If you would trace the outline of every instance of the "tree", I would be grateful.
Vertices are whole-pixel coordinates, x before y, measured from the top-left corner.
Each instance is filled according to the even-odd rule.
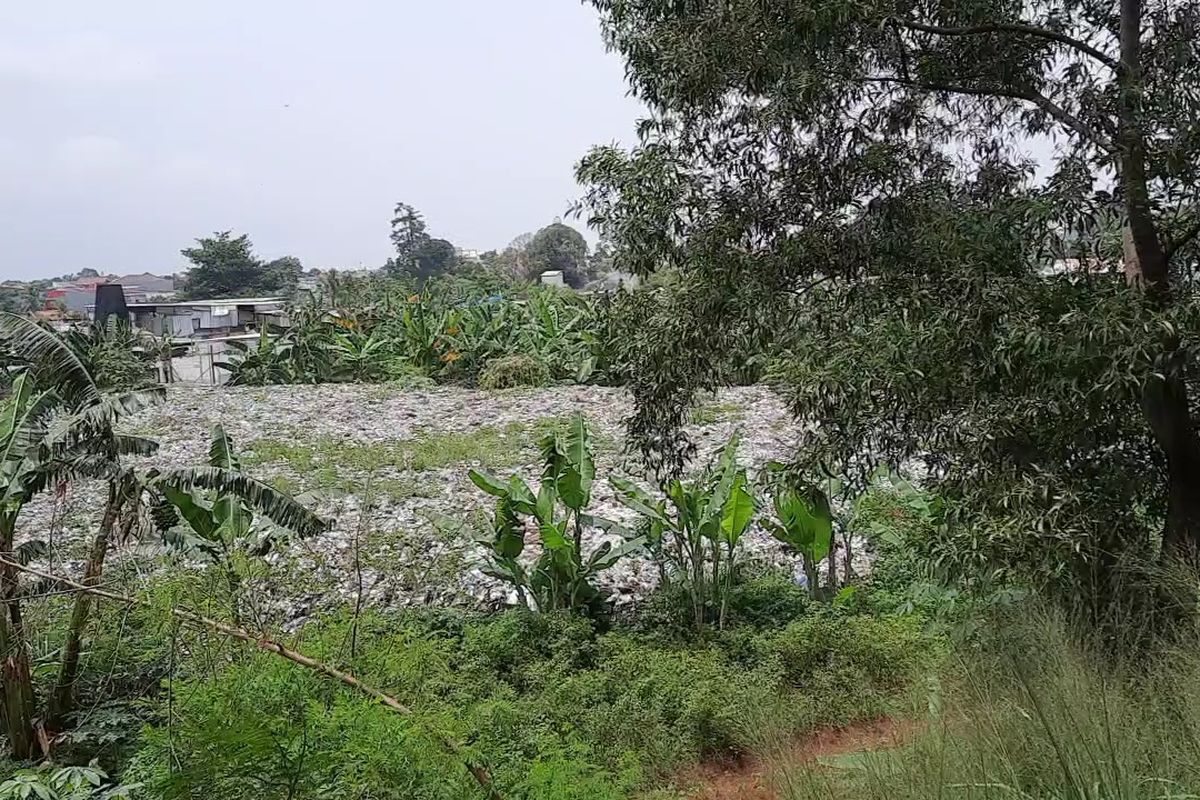
[[[640,273],[676,268],[686,279],[638,343],[645,375],[634,379],[637,412],[630,429],[667,470],[676,469],[687,450],[663,451],[663,432],[680,426],[692,392],[717,381],[716,361],[738,326],[785,349],[794,411],[810,425],[802,451],[806,464],[867,475],[870,462],[924,459],[947,492],[1012,554],[1051,544],[1070,554],[1082,546],[1092,569],[1118,547],[1194,553],[1200,544],[1200,447],[1195,428],[1196,235],[1200,232],[1200,142],[1190,124],[1200,110],[1196,3],[1121,1],[1116,5],[1085,0],[999,5],[957,0],[930,6],[902,2],[743,0],[714,4],[645,0],[591,0],[600,11],[607,41],[624,56],[635,93],[652,109],[635,152],[598,147],[579,165],[594,223],[611,235],[622,257]],[[1018,153],[1030,137],[1051,137],[1059,144],[1045,181],[1032,182],[1033,165]],[[1102,250],[1096,222],[1115,215],[1126,232],[1127,257]],[[1045,275],[1056,253],[1098,266],[1081,274]]]
[[[396,262],[403,268],[411,264],[416,257],[418,249],[431,238],[427,232],[427,226],[422,216],[413,206],[403,203],[397,203],[392,221],[390,238],[397,253]]]
[[[533,238],[533,233],[524,233],[514,238],[502,251],[489,251],[482,254],[481,260],[486,267],[505,276],[510,279],[524,279],[528,277],[530,272],[528,253],[528,247]]]
[[[555,222],[537,232],[527,246],[526,253],[528,268],[528,277],[536,280],[544,271],[561,270],[566,283],[574,288],[581,288],[587,281],[587,264],[588,246],[582,235],[574,229],[559,222]]]
[[[0,353],[17,368],[12,392],[0,411],[0,557],[9,563],[0,566],[0,599],[5,605],[0,617],[0,643],[4,676],[3,717],[7,722],[10,746],[16,758],[29,758],[34,751],[33,718],[35,702],[28,661],[28,645],[22,622],[21,593],[15,564],[25,564],[31,553],[44,552],[49,545],[35,542],[16,547],[13,536],[20,511],[33,496],[62,481],[85,477],[108,482],[108,498],[84,567],[83,586],[93,588],[101,581],[106,555],[119,524],[128,532],[136,518],[141,495],[172,492],[178,498],[200,489],[214,490],[228,505],[236,497],[282,526],[305,533],[316,533],[325,523],[292,499],[241,473],[235,458],[217,459],[229,449],[214,439],[209,467],[137,473],[122,463],[122,456],[154,454],[158,445],[151,440],[118,432],[115,427],[121,417],[162,396],[161,390],[114,393],[103,392],[88,362],[62,337],[14,314],[1,314],[0,319]],[[58,680],[48,703],[46,718],[61,725],[72,711],[82,645],[91,609],[91,593],[77,593],[63,649]]]
[[[262,287],[266,293],[292,295],[298,286],[301,275],[304,271],[303,265],[300,259],[294,256],[284,256],[266,263],[263,267],[263,280]]]
[[[185,296],[197,299],[207,299],[273,293],[282,289],[273,276],[269,276],[263,264],[254,254],[249,236],[245,234],[233,238],[231,231],[214,232],[212,237],[196,239],[198,246],[180,251],[193,265],[186,278],[182,291]]]
[[[453,268],[457,262],[456,251],[454,245],[445,239],[427,239],[418,246],[413,255],[414,275],[420,279],[424,279],[447,272]]]
[[[432,238],[427,231],[427,226],[421,214],[410,205],[399,202],[395,209],[392,224],[391,240],[396,249],[396,257],[388,262],[385,268],[388,272],[397,275],[408,275],[423,281],[428,278],[451,270],[456,264],[456,250],[453,244],[443,239]]]

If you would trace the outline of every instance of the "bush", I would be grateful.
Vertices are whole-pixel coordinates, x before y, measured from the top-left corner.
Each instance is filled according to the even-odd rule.
[[[1182,649],[1160,647],[1154,656],[1126,661],[1105,642],[1072,634],[1058,616],[1045,614],[1037,605],[1025,604],[1020,611],[993,622],[986,646],[963,653],[962,667],[946,681],[944,724],[934,724],[907,739],[906,746],[857,757],[853,769],[818,771],[794,764],[779,776],[784,800],[925,800],[933,797],[996,798],[1120,798],[1130,800],[1196,797],[1200,792],[1200,742],[1193,733],[1200,729],[1200,658],[1195,637]]]
[[[480,374],[478,380],[479,388],[493,390],[545,385],[550,379],[548,367],[539,360],[527,355],[517,354],[493,359],[487,362]]]
[[[806,613],[812,603],[806,591],[783,572],[770,571],[748,576],[739,573],[729,591],[726,610],[727,626],[732,632],[739,628],[762,630],[783,627]],[[696,638],[697,633],[691,596],[685,587],[677,583],[666,583],[658,586],[639,606],[636,613],[636,623],[640,630],[658,639],[684,641]]]
[[[911,672],[906,665],[931,645],[896,620],[875,626],[851,618],[764,634],[750,646],[726,647],[722,642],[665,643],[627,632],[597,633],[586,619],[515,611],[488,617],[465,617],[447,612],[364,617],[359,623],[359,653],[351,667],[364,681],[388,691],[414,710],[413,716],[401,716],[336,683],[265,653],[245,653],[232,660],[197,651],[173,684],[169,725],[165,697],[126,778],[144,781],[161,798],[242,798],[307,797],[438,800],[477,796],[478,792],[458,760],[446,753],[432,733],[469,744],[469,752],[488,767],[505,797],[547,800],[626,797],[672,775],[679,768],[707,755],[745,753],[764,737],[785,736],[828,721],[840,722],[879,712],[885,688],[901,689]],[[344,663],[348,624],[343,622],[310,625],[302,631],[304,651],[338,665]],[[864,693],[845,676],[862,677],[873,689]],[[898,665],[884,680],[883,663]],[[837,696],[817,688],[837,688]]]
[[[777,661],[785,684],[808,694],[820,694],[847,701],[846,707],[831,706],[833,722],[848,722],[855,717],[881,715],[887,711],[890,703],[908,687],[919,686],[936,660],[934,643],[921,629],[919,620],[909,617],[848,616],[832,611],[823,612],[794,622],[780,632],[763,637],[759,643],[760,659]]]

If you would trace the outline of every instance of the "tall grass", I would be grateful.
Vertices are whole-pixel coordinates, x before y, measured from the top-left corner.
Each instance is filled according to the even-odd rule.
[[[1200,797],[1200,640],[1192,637],[1128,658],[1097,642],[1092,634],[1080,635],[1053,613],[1026,610],[1024,614],[1001,622],[989,642],[966,650],[946,687],[937,711],[906,740],[870,753],[782,764],[776,776],[783,800],[960,800],[1179,800]]]

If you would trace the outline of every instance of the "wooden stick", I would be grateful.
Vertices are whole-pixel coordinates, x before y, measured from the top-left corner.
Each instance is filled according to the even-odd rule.
[[[172,605],[168,610],[172,616],[189,623],[207,628],[255,646],[261,650],[272,653],[314,671],[330,677],[371,697],[383,705],[402,715],[413,716],[413,711],[394,697],[363,683],[355,676],[296,651],[264,636],[257,636],[248,631]],[[48,573],[0,557],[0,563],[75,591],[129,605],[156,608],[152,603],[133,597],[109,591]],[[486,768],[473,762],[464,753],[460,744],[435,732],[433,735],[446,750],[458,758],[490,800],[503,800]]]

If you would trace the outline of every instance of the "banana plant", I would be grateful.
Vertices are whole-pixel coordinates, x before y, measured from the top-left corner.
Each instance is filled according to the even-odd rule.
[[[200,554],[223,569],[230,593],[233,618],[238,622],[241,577],[236,569],[239,558],[246,555],[265,555],[280,536],[291,532],[301,537],[314,536],[328,527],[323,520],[294,499],[243,473],[232,439],[220,425],[212,429],[207,467],[151,473],[146,485],[153,500],[152,516],[166,543],[181,550]],[[255,519],[256,511],[273,524],[265,525]]]
[[[815,597],[820,594],[817,570],[819,563],[830,556],[833,546],[833,516],[828,495],[820,488],[802,485],[786,474],[779,465],[769,465],[768,470],[783,478],[774,481],[773,498],[774,518],[764,520],[763,525],[775,538],[788,546],[800,555],[809,591]]]
[[[367,381],[376,380],[385,373],[386,362],[390,355],[390,344],[385,338],[374,333],[369,336],[360,331],[340,331],[334,333],[330,344],[330,353],[339,365],[338,377],[352,381]]]
[[[470,470],[469,477],[476,486],[496,499],[494,517],[480,542],[488,548],[490,562],[484,572],[514,586],[522,604],[538,610],[595,611],[604,598],[594,584],[596,576],[643,547],[643,540],[633,537],[616,546],[606,541],[584,556],[582,536],[585,527],[593,526],[616,531],[618,525],[586,514],[596,473],[589,432],[582,415],[575,415],[565,436],[552,432],[541,441],[544,469],[537,493],[517,475],[503,482],[479,470]],[[528,568],[522,561],[528,527],[536,529],[542,551]]]
[[[0,626],[0,648],[5,654],[5,704],[12,752],[30,754],[29,719],[33,691],[28,686],[27,661],[17,567],[42,545],[35,542],[14,548],[15,524],[22,507],[34,495],[74,477],[98,478],[109,482],[109,499],[85,564],[84,583],[91,586],[98,581],[119,508],[126,496],[129,472],[121,463],[121,455],[153,453],[157,445],[150,440],[118,433],[114,428],[119,418],[161,397],[161,389],[116,393],[102,392],[88,358],[88,349],[74,347],[69,340],[17,315],[0,314],[0,354],[18,366],[12,392],[5,401],[0,428],[0,548],[7,563],[0,570],[0,587],[6,620]],[[77,595],[63,650],[62,674],[71,675],[76,666],[90,598],[84,593]],[[50,719],[60,718],[59,690],[51,697]]]
[[[695,625],[700,628],[707,621],[710,604],[719,625],[723,625],[726,600],[732,580],[738,543],[753,521],[757,510],[757,503],[751,491],[745,470],[737,465],[736,456],[739,440],[736,432],[721,450],[716,461],[695,480],[672,479],[663,485],[661,499],[626,478],[614,477],[610,480],[621,502],[641,516],[648,549],[658,560],[662,577],[679,579],[689,596]]]

